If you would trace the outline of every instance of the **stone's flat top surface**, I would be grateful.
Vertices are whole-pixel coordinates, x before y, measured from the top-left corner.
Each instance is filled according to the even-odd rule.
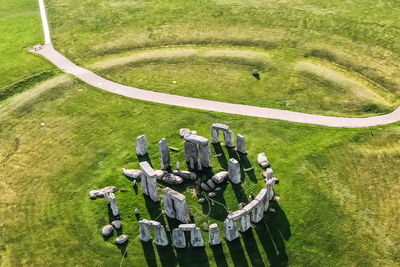
[[[128,169],[122,168],[124,175],[131,178],[135,179],[139,177],[141,174],[141,170],[132,169]]]
[[[242,210],[238,210],[229,214],[228,217],[229,219],[234,220],[235,220],[241,217],[245,212],[243,209]]]
[[[232,158],[230,158],[229,161],[229,163],[237,164],[238,162],[236,159]]]
[[[186,199],[186,197],[182,194],[168,187],[167,187],[163,189],[164,194],[168,194],[168,195],[177,199],[181,201],[185,201]]]
[[[229,130],[229,126],[221,123],[213,123],[212,126],[212,128],[215,128],[221,130]]]
[[[147,161],[142,161],[144,162],[140,162],[139,164],[143,172],[144,172],[149,176],[154,177],[152,176],[156,176],[156,174],[154,170]]]
[[[111,225],[116,229],[120,229],[121,227],[121,221],[120,220],[116,220],[112,222]]]
[[[217,228],[218,230],[218,225],[215,223],[211,224],[209,227],[209,229],[212,229]]]
[[[161,223],[157,221],[151,220],[149,222],[150,227],[151,226],[161,226]]]
[[[196,224],[181,224],[177,227],[181,230],[192,230],[196,229]]]
[[[209,140],[206,138],[198,135],[188,134],[184,136],[184,140],[190,142],[195,143],[200,145],[204,145],[208,144]]]
[[[255,200],[262,201],[263,199],[263,198],[267,196],[267,190],[268,189],[264,188],[262,189],[261,189],[257,196],[256,195]]]
[[[112,225],[107,225],[103,227],[102,232],[102,233],[104,236],[108,236],[113,232],[114,228]]]
[[[145,135],[141,135],[136,138],[138,140],[139,139],[143,139],[147,137]]]

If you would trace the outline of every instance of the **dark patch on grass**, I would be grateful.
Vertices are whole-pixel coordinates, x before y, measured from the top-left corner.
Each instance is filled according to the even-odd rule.
[[[228,267],[228,263],[227,263],[225,254],[223,250],[223,246],[220,244],[218,245],[211,246],[211,249],[213,253],[215,260],[216,265],[219,267]]]

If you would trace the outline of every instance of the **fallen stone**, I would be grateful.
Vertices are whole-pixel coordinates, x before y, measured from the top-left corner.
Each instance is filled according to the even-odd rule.
[[[179,131],[180,136],[183,137],[186,135],[191,133],[191,131],[189,129],[185,128],[181,128]]]
[[[116,240],[116,244],[123,244],[128,241],[128,236],[124,235],[120,235]]]
[[[166,171],[160,170],[155,170],[154,172],[156,175],[157,180],[162,180],[163,178],[167,173]]]
[[[170,147],[170,150],[174,152],[178,152],[181,150],[175,147]]]
[[[208,192],[209,190],[210,192],[210,188],[204,183],[200,183],[202,184],[200,185],[203,190]]]
[[[220,187],[216,187],[214,190],[217,192],[222,190],[222,188]]]
[[[136,179],[140,177],[141,173],[141,170],[133,169],[128,169],[122,168],[123,172],[125,176],[132,179]]]
[[[184,181],[183,180],[182,178],[171,173],[167,173],[162,179],[163,182],[169,184],[180,184]]]
[[[102,230],[102,234],[105,236],[110,236],[112,233],[114,229],[112,225],[107,225],[105,226],[104,226]]]
[[[214,189],[216,185],[215,184],[212,180],[213,179],[209,179],[207,182],[207,184],[210,189]]]
[[[249,172],[255,169],[253,168],[255,167],[250,167],[245,169],[244,168],[244,172]]]
[[[188,171],[175,170],[173,173],[176,175],[177,175],[183,178],[184,179],[191,180],[195,180],[197,179],[196,174],[196,173]]]
[[[222,155],[222,153],[221,153],[214,155],[214,157],[221,157]]]
[[[229,177],[229,172],[227,171],[221,171],[214,175],[211,179],[217,184],[221,184],[225,179]]]
[[[97,199],[95,198],[99,197],[99,190],[91,190],[89,193],[91,199]]]
[[[209,192],[208,195],[208,197],[212,198],[216,196],[216,193],[214,192]]]
[[[258,156],[258,163],[262,168],[266,168],[270,166],[270,164],[264,152],[263,153],[259,153]]]
[[[116,230],[117,228],[117,230],[121,228],[121,221],[120,220],[116,220],[111,223],[111,224]]]
[[[204,198],[200,198],[198,201],[198,203],[202,204],[207,200]]]

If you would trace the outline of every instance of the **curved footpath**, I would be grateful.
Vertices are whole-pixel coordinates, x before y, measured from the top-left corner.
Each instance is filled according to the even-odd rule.
[[[39,4],[42,20],[45,38],[45,45],[40,49],[36,51],[32,51],[45,57],[63,71],[71,74],[90,85],[113,93],[136,99],[163,104],[210,111],[263,118],[275,119],[294,122],[319,125],[333,127],[366,127],[389,124],[400,121],[400,107],[388,114],[377,116],[362,118],[356,118],[338,117],[310,114],[269,108],[265,108],[239,104],[235,104],[168,94],[150,91],[119,84],[103,78],[92,72],[76,65],[54,49],[51,43],[49,29],[46,16],[44,3],[43,0],[39,0]]]

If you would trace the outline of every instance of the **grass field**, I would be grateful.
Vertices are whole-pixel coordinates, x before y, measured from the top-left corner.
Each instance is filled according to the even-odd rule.
[[[267,214],[267,226],[259,224],[251,231],[242,235],[240,241],[229,245],[224,241],[222,249],[186,250],[161,249],[135,239],[124,260],[126,265],[142,266],[146,265],[181,266],[193,265],[192,258],[196,257],[199,266],[217,266],[278,265],[288,259],[290,265],[333,266],[359,265],[396,266],[400,256],[397,249],[400,240],[398,204],[399,169],[396,163],[400,158],[399,125],[364,129],[340,129],[301,125],[290,123],[203,112],[135,101],[90,88],[78,82],[59,79],[21,106],[8,105],[2,109],[1,130],[0,170],[2,196],[1,201],[1,262],[3,266],[18,265],[118,265],[121,259],[121,252],[113,242],[115,237],[104,242],[100,232],[109,219],[104,199],[90,200],[88,193],[91,189],[111,185],[128,188],[128,192],[116,192],[117,200],[121,213],[124,233],[132,240],[138,235],[138,223],[133,211],[138,206],[142,218],[154,218],[159,215],[159,207],[144,199],[140,189],[136,191],[121,173],[120,167],[138,167],[138,160],[135,154],[135,137],[145,132],[149,141],[149,155],[153,166],[159,167],[157,142],[165,136],[170,145],[182,148],[182,141],[177,131],[180,127],[195,129],[202,135],[209,136],[211,122],[223,122],[229,124],[233,130],[246,136],[250,163],[256,167],[255,177],[244,176],[243,191],[227,186],[224,194],[216,198],[231,210],[235,210],[239,201],[243,201],[251,191],[256,192],[263,186],[262,170],[256,166],[256,154],[265,150],[281,183],[275,187],[281,199],[277,213]],[[197,224],[217,222],[220,226],[226,212],[217,203],[212,206],[210,218],[206,217],[208,207],[197,203],[198,196],[192,192],[199,186],[190,185],[185,192]],[[184,154],[180,152],[172,155],[172,160],[184,162]],[[214,171],[218,171],[219,162],[213,157]],[[158,220],[168,223],[164,215]],[[204,239],[208,240],[207,233],[203,231]]]
[[[400,124],[358,129],[331,128],[199,111],[132,100],[90,87],[60,72],[43,58],[28,52],[29,48],[43,41],[37,1],[16,0],[3,2],[0,10],[0,143],[0,266],[119,266],[125,247],[117,247],[114,242],[116,235],[107,240],[102,239],[101,228],[111,220],[104,199],[90,200],[88,191],[110,185],[127,188],[127,192],[117,191],[116,196],[122,219],[123,231],[133,242],[123,260],[124,266],[314,266],[400,266],[400,202]],[[75,62],[113,80],[147,89],[205,98],[323,114],[363,116],[385,113],[399,105],[400,84],[399,5],[396,1],[280,1],[226,0],[204,1],[182,0],[162,1],[63,1],[47,0],[46,4],[54,47]],[[255,167],[255,174],[245,175],[242,187],[227,186],[215,199],[228,209],[217,203],[199,205],[198,183],[191,183],[175,188],[185,194],[197,225],[216,222],[220,229],[228,211],[236,210],[239,202],[246,202],[250,192],[256,193],[265,185],[255,157],[265,151],[280,182],[275,189],[280,201],[271,203],[277,212],[266,212],[265,221],[256,225],[236,242],[225,242],[220,248],[191,249],[158,248],[154,243],[142,243],[137,238],[139,226],[133,210],[139,208],[140,218],[155,219],[171,226],[176,225],[164,215],[159,217],[163,203],[154,204],[142,195],[140,187],[132,187],[132,183],[122,175],[121,168],[138,168],[138,159],[135,153],[135,137],[146,133],[149,143],[149,157],[154,167],[159,168],[158,141],[165,136],[170,146],[182,148],[180,152],[172,153],[172,162],[184,162],[182,140],[178,135],[179,128],[188,127],[209,138],[213,122],[227,123],[233,131],[246,137],[249,163]],[[212,157],[215,172],[227,164]],[[261,81],[250,75],[255,65],[261,71]],[[235,154],[223,147],[225,159]],[[208,232],[202,231],[204,241],[208,242]]]

